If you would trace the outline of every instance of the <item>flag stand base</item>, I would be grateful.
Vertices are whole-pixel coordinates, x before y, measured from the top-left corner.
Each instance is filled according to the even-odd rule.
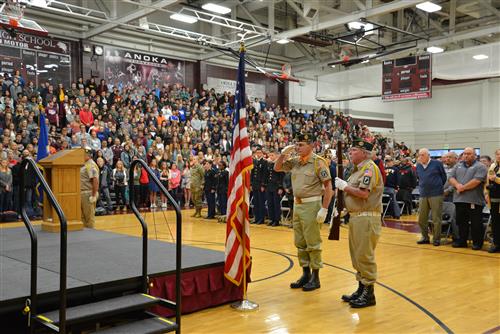
[[[259,307],[259,305],[258,304],[253,302],[246,299],[242,299],[244,300],[238,301],[236,302],[231,304],[231,307],[236,310],[245,312],[248,311],[254,311],[258,309]]]

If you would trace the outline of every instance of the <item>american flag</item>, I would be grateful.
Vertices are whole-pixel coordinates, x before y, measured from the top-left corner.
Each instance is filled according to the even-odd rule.
[[[244,273],[250,266],[249,210],[250,175],[250,171],[253,167],[252,153],[250,147],[246,124],[246,120],[247,114],[245,106],[245,54],[244,50],[240,50],[240,54],[237,83],[235,97],[235,108],[233,118],[233,134],[229,176],[228,205],[225,257],[225,266],[224,271],[226,278],[238,286],[243,282]]]

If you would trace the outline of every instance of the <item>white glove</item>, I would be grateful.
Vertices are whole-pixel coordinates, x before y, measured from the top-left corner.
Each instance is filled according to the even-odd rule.
[[[97,199],[97,196],[90,196],[89,199],[89,201],[91,204],[96,203]]]
[[[284,148],[281,153],[283,155],[288,155],[294,151],[295,149],[295,145],[291,144],[293,145],[289,145]]]
[[[328,212],[327,208],[323,208],[323,207],[318,211],[316,219],[318,224],[320,224],[324,223],[325,220]]]
[[[348,183],[347,182],[343,180],[338,177],[336,177],[335,180],[335,187],[341,190],[342,192],[348,185]]]
[[[338,210],[336,209],[338,208],[334,208],[333,211],[333,217],[337,217],[339,214]]]

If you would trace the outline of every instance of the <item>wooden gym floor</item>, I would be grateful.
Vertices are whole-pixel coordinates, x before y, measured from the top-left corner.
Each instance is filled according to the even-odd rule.
[[[249,286],[248,298],[260,305],[259,310],[246,313],[236,311],[225,305],[183,316],[182,325],[184,333],[376,333],[500,333],[500,254],[490,254],[485,251],[490,244],[485,243],[483,252],[469,249],[453,249],[450,244],[437,247],[431,245],[417,246],[418,234],[399,229],[384,227],[376,252],[379,274],[379,279],[376,288],[377,306],[361,309],[352,309],[339,299],[342,294],[351,292],[357,288],[348,250],[347,228],[341,228],[341,241],[327,241],[327,227],[322,228],[324,268],[320,272],[321,288],[311,293],[289,289],[289,283],[300,277],[301,271],[297,264],[292,230],[286,227],[272,227],[251,225],[251,239],[253,263],[252,272],[252,282]],[[224,251],[225,225],[213,220],[189,218],[193,210],[183,210],[183,244]],[[149,225],[150,237],[171,242],[175,231],[175,220],[173,211],[146,213],[145,218]],[[140,236],[140,225],[132,214],[97,217],[96,229]],[[0,224],[0,229],[21,226],[21,223]],[[403,222],[404,227],[413,222]]]

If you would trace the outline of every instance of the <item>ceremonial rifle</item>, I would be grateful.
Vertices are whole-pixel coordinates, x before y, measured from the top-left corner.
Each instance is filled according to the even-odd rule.
[[[341,214],[344,208],[344,202],[343,191],[337,188],[336,207],[337,211],[337,215],[333,217],[332,223],[329,234],[328,239],[331,240],[339,240],[340,234]],[[337,158],[337,176],[343,179],[343,161],[342,157],[343,147],[341,136],[339,136],[337,143],[337,148],[336,152]],[[334,182],[334,180],[331,181]]]

